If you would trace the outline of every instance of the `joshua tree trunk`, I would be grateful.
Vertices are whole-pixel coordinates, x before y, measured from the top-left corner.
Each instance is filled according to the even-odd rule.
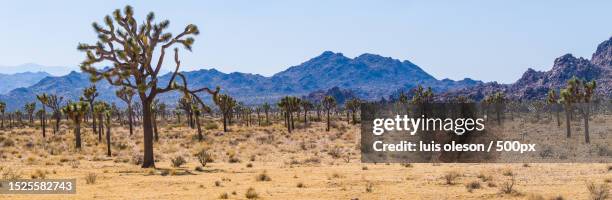
[[[353,111],[352,114],[352,118],[353,124],[356,124],[357,123],[355,113],[355,111]]]
[[[565,111],[566,117],[566,128],[567,136],[565,137],[570,138],[571,136],[571,128],[570,119],[571,115],[570,112],[571,108],[568,104],[568,106],[566,106],[566,113]]]
[[[80,131],[81,127],[81,122],[76,122],[75,125],[75,140],[76,146],[75,144],[76,149],[81,149],[81,135]]]
[[[107,156],[110,157],[111,155],[111,134],[110,117],[109,117],[105,120],[107,120],[106,135],[107,151]]]
[[[304,110],[304,127],[308,126],[307,125],[307,112],[308,114],[307,110]]]
[[[89,102],[90,106],[90,110],[92,121],[92,130],[94,134],[97,132],[98,132],[96,124],[96,119],[94,111],[94,102],[92,101]],[[99,136],[100,140],[102,139]],[[101,134],[99,133],[98,133],[99,135]]]
[[[557,124],[559,128],[561,126],[560,119],[560,113],[559,109],[556,109],[556,114]]]
[[[327,124],[326,131],[329,131],[330,129],[330,110],[327,110]]]
[[[226,132],[227,132],[227,115],[224,113],[222,113],[223,123],[223,131]]]
[[[97,129],[98,134],[98,138],[99,142],[102,142],[103,125],[103,123],[102,114],[98,114],[98,116],[92,115],[92,119],[95,121],[96,117],[97,118],[101,119],[98,121],[100,122],[98,126],[97,125],[98,131]]]
[[[153,125],[154,137],[156,142],[159,141],[159,135],[158,130],[156,117],[156,113],[152,113],[152,119],[153,117],[152,121]]]
[[[348,110],[346,112],[347,124],[350,124],[350,118],[349,114],[350,114]]]
[[[45,127],[46,121],[45,122],[46,113],[43,105],[43,113],[41,113],[41,125],[43,138],[47,137],[46,136],[46,125]]]
[[[133,113],[131,104],[128,104],[128,120],[130,133],[130,137],[133,133]]]
[[[148,99],[153,99],[153,97],[146,97],[142,101],[143,109],[142,107],[143,115],[143,122],[144,144],[144,157],[143,161],[142,168],[146,168],[155,167],[155,164],[153,148],[153,132],[152,123],[151,104],[151,100]],[[145,95],[141,94],[141,98]]]
[[[200,124],[199,117],[198,115],[195,115],[195,121],[197,129],[198,135],[198,140],[201,141],[203,140],[203,137],[201,128]]]
[[[584,103],[584,108],[583,115],[585,127],[585,141],[587,144],[590,143],[589,128],[589,116],[590,108],[589,103]]]
[[[266,124],[269,124],[268,112],[265,112],[266,122]]]

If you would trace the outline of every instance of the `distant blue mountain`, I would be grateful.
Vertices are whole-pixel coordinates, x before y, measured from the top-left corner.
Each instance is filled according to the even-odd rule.
[[[28,87],[38,82],[42,79],[51,75],[45,72],[22,72],[24,73],[6,74],[0,74],[0,94],[4,94],[14,89],[22,87]]]
[[[473,86],[482,82],[469,79],[458,81],[453,81],[448,79],[438,80],[424,71],[418,66],[408,61],[404,61],[372,54],[364,54],[352,59],[344,56],[343,54],[326,51],[320,55],[296,66],[291,67],[270,77],[254,74],[236,72],[230,73],[224,73],[214,69],[205,69],[194,71],[183,72],[186,77],[191,88],[220,86],[223,93],[228,93],[246,104],[257,104],[265,102],[273,102],[286,95],[305,96],[311,93],[336,87],[350,91],[358,97],[364,99],[373,100],[391,94],[401,88],[411,88],[419,84],[435,87],[437,91],[446,91]],[[4,95],[0,95],[0,101],[6,101],[9,108],[20,108],[24,104],[35,100],[35,95],[43,92],[50,93],[55,93],[68,99],[77,100],[85,87],[91,85],[88,75],[76,72],[72,72],[67,75],[59,77],[48,77],[29,87],[16,89]],[[115,87],[102,80],[96,84],[101,95],[100,99],[121,104],[114,95]],[[179,97],[180,93],[168,93],[160,96],[161,100],[173,105]],[[160,77],[160,84],[167,83],[171,76],[167,74]],[[204,99],[209,100],[207,95]]]

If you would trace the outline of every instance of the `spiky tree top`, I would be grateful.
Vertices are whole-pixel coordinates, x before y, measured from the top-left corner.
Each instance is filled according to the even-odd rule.
[[[95,99],[95,98],[99,96],[99,94],[95,85],[92,86],[87,88],[86,87],[83,91],[83,99],[89,102],[93,102]]]
[[[77,102],[72,102],[62,108],[62,112],[67,115],[70,119],[77,123],[81,122],[85,114],[89,108],[89,104],[86,102],[81,101]]]
[[[557,101],[557,95],[555,91],[556,90],[550,89],[547,94],[546,102],[549,104],[555,104]]]
[[[227,114],[231,112],[236,105],[236,101],[230,96],[226,94],[219,94],[221,95],[217,95],[214,99],[214,102],[219,108],[222,113]]]
[[[434,94],[431,88],[432,87],[428,87],[426,91],[421,85],[418,85],[414,92],[414,95],[412,99],[412,103],[415,104],[419,104],[431,102],[433,101],[433,96]]]
[[[133,97],[135,93],[134,90],[128,87],[122,87],[122,88],[116,91],[116,96],[118,97],[127,104],[131,104]]]
[[[32,103],[27,103],[24,105],[24,109],[27,113],[31,114],[35,112],[36,107],[36,103],[34,102],[30,102]]]
[[[334,97],[332,96],[326,96],[323,100],[322,102],[322,106],[327,110],[329,110],[335,107],[336,105],[336,101]]]
[[[359,109],[360,107],[361,101],[359,99],[355,98],[352,99],[348,101],[347,100],[346,107],[347,109],[353,111],[353,112]]]
[[[40,101],[43,106],[43,107],[47,105],[49,101],[49,95],[48,95],[45,93],[44,93],[40,95],[36,95],[37,99]]]
[[[156,23],[154,13],[150,12],[143,23],[139,24],[135,18],[133,8],[127,5],[122,12],[118,9],[113,12],[112,16],[108,15],[104,18],[104,26],[94,22],[92,25],[100,40],[94,45],[79,43],[78,50],[86,52],[87,59],[81,64],[81,69],[91,75],[92,82],[105,78],[111,85],[126,87],[136,90],[143,102],[152,102],[158,94],[174,90],[180,90],[186,93],[191,93],[202,103],[203,103],[194,93],[205,91],[213,95],[217,93],[219,89],[213,91],[207,88],[188,90],[186,78],[179,72],[180,63],[179,59],[178,48],[174,48],[174,59],[176,66],[168,83],[164,86],[160,86],[158,82],[158,75],[164,62],[167,49],[179,45],[190,51],[195,40],[192,36],[199,35],[198,26],[191,24],[187,25],[182,32],[175,36],[166,31],[170,23],[167,19]],[[113,67],[102,70],[96,69],[92,65],[105,61],[113,62]],[[174,82],[177,76],[182,78],[183,85]]]
[[[94,104],[94,113],[99,114],[103,114],[111,108],[110,105],[104,102],[101,102],[99,101]]]

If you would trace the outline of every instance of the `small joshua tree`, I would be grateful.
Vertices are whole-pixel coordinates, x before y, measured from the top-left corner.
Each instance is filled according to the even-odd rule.
[[[82,98],[84,102],[85,101],[88,102],[90,107],[89,113],[91,114],[92,122],[92,129],[93,133],[94,133],[98,132],[96,126],[97,126],[96,121],[95,112],[94,114],[94,109],[95,103],[94,105],[95,100],[99,95],[99,93],[98,93],[95,85],[91,85],[93,86],[84,89]]]
[[[55,120],[55,125],[53,128],[53,133],[55,134],[59,131],[62,112],[61,110],[62,108],[63,97],[59,97],[54,94],[50,94],[52,95],[48,95],[48,99],[47,99],[46,103],[40,102],[42,103],[48,107],[52,109],[53,113],[52,115]]]
[[[133,115],[132,100],[135,93],[134,90],[128,87],[122,87],[122,88],[116,91],[116,96],[126,103],[127,107],[128,122],[129,126],[130,134],[131,136],[133,133]]]
[[[36,104],[35,102],[31,102],[24,105],[24,111],[26,111],[28,115],[29,123],[33,124],[34,122],[34,113],[36,109]]]
[[[75,127],[74,131],[75,137],[75,144],[76,142],[75,148],[78,149],[82,148],[81,144],[81,124],[89,106],[87,102],[80,101],[78,102],[74,102],[70,103],[63,108],[62,111],[64,113],[74,122]]]
[[[263,111],[264,111],[266,122],[266,124],[269,124],[270,123],[269,119],[269,115],[268,117],[271,108],[270,105],[270,103],[269,105],[266,101],[262,106]]]
[[[559,108],[558,109],[557,98],[558,98],[556,93],[555,90],[551,89],[552,90],[549,90],[547,95],[546,102],[555,112],[556,113],[556,117],[557,125],[560,126]]]
[[[103,114],[104,120],[105,118],[104,123],[106,127],[106,134],[107,152],[107,156],[110,157],[111,155],[111,138],[112,116],[113,112],[112,109],[107,109]]]
[[[355,124],[357,123],[356,117],[356,113],[360,108],[361,101],[359,99],[355,98],[350,100],[346,103],[347,110],[351,112],[352,114],[352,123]]]
[[[227,132],[227,124],[229,120],[232,111],[236,105],[236,101],[230,96],[226,94],[219,94],[221,95],[217,95],[214,99],[214,102],[219,108],[222,115],[223,127],[224,132]]]
[[[302,109],[304,113],[304,126],[308,125],[307,124],[307,114],[309,110],[313,108],[313,104],[309,101],[306,99],[301,99],[301,102],[300,102]]]
[[[569,138],[571,137],[571,127],[570,120],[573,110],[573,104],[576,103],[578,94],[577,96],[578,91],[579,81],[576,77],[574,77],[569,80],[568,80],[566,88],[561,90],[559,102],[564,105],[565,109],[566,121],[566,137]]]
[[[46,137],[46,106],[49,102],[49,96],[46,94],[44,93],[40,95],[37,95],[37,99],[39,100],[42,105],[42,112],[40,116],[41,116],[41,121],[42,133],[43,137]]]
[[[104,131],[104,125],[103,121],[104,121],[104,113],[110,109],[110,107],[107,103],[103,102],[95,102],[94,108],[93,112],[92,117],[95,121],[96,118],[98,118],[100,123],[97,128],[99,129],[97,130],[98,136],[98,141],[101,142],[102,140],[102,135]],[[107,126],[106,128],[108,129],[109,127]]]
[[[330,114],[331,110],[335,108],[336,106],[336,101],[334,97],[332,96],[327,96],[323,98],[322,105],[325,110],[326,110],[327,120],[327,124],[326,131],[329,131],[330,129],[330,122],[331,124]]]

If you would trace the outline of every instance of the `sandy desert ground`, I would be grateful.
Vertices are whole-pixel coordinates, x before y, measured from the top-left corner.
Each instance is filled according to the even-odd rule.
[[[143,169],[137,165],[142,146],[142,133],[138,128],[133,136],[129,136],[127,129],[117,124],[112,128],[113,142],[113,156],[107,158],[105,141],[98,142],[98,137],[91,132],[91,128],[83,128],[83,149],[75,152],[72,132],[67,124],[63,124],[61,133],[54,136],[49,128],[47,138],[43,139],[38,126],[0,130],[0,169],[4,178],[77,178],[77,194],[59,195],[0,195],[0,199],[247,199],[247,197],[263,199],[533,199],[590,199],[592,194],[587,188],[587,184],[604,185],[612,182],[612,165],[608,163],[584,164],[545,164],[541,163],[493,164],[418,163],[412,164],[360,164],[359,144],[359,126],[336,120],[331,131],[326,133],[324,122],[311,122],[307,127],[303,127],[303,122],[297,122],[295,131],[289,134],[281,124],[248,127],[233,125],[230,132],[224,134],[213,118],[203,119],[206,137],[204,142],[197,142],[195,129],[171,123],[161,125],[159,142],[155,143],[156,169]],[[214,161],[202,168],[194,154],[203,149],[211,153]],[[182,156],[188,162],[180,167],[173,167],[171,159]],[[456,176],[449,185],[445,177]],[[512,191],[505,191],[513,180]]]

